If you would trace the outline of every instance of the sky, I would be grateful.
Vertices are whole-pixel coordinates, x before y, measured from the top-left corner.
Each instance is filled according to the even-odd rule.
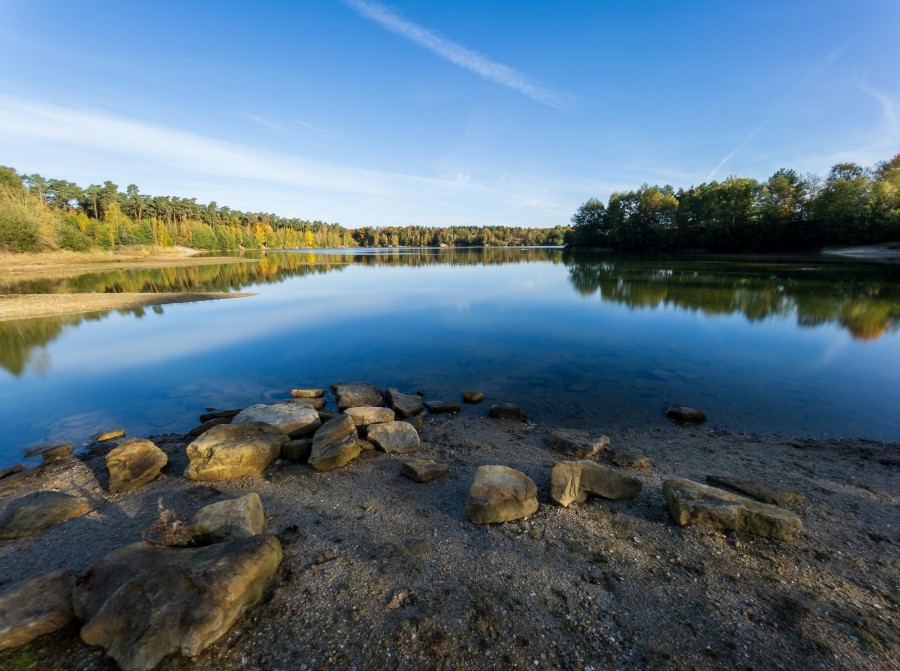
[[[736,174],[763,180],[782,167],[824,175],[835,162],[854,161],[869,167],[900,152],[900,2],[896,0],[815,0],[578,2],[305,0],[301,2],[62,2],[0,0],[0,39],[7,59],[0,71],[0,165],[86,185],[111,180],[123,188],[133,182],[145,193],[186,197],[239,209],[339,223],[345,226],[488,225],[547,227],[566,224],[582,201],[646,183],[686,187]]]

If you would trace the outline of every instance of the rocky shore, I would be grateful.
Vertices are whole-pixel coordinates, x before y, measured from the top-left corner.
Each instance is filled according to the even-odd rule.
[[[713,427],[691,408],[672,407],[670,429],[589,432],[528,423],[527,409],[468,390],[457,401],[351,382],[325,389],[294,389],[284,402],[239,409],[206,409],[192,432],[135,438],[119,432],[100,434],[80,451],[60,443],[30,449],[45,460],[38,469],[0,471],[0,669],[421,669],[883,669],[900,667],[898,524],[900,445],[860,440],[817,440],[734,434]],[[479,410],[460,415],[462,402]]]

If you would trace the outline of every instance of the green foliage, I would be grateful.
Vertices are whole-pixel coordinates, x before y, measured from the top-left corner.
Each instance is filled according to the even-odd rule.
[[[34,252],[46,249],[53,249],[57,247],[56,233],[52,217],[38,199],[20,186],[16,186],[7,176],[6,182],[0,185],[0,250],[11,252]]]

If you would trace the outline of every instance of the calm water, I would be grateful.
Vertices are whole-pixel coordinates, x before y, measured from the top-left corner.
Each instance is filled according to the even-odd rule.
[[[167,291],[257,291],[257,297],[77,316],[0,323],[0,422],[3,428],[0,467],[18,461],[25,446],[54,438],[82,442],[99,429],[122,426],[133,436],[191,429],[206,406],[226,408],[287,398],[289,389],[357,379],[411,391],[426,389],[430,398],[458,398],[462,389],[483,389],[491,402],[515,401],[537,421],[604,429],[660,426],[668,403],[685,403],[707,410],[712,424],[735,430],[900,440],[900,264],[861,263],[818,258],[650,259],[538,249],[514,250],[372,250],[272,253],[256,264],[95,273],[67,280],[0,286],[0,292]],[[464,410],[483,415],[485,406]]]

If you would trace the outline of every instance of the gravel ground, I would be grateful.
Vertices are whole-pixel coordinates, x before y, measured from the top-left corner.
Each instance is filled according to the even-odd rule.
[[[650,470],[630,471],[645,482],[636,500],[615,502],[596,499],[564,509],[549,503],[550,468],[563,458],[548,447],[550,427],[479,418],[438,416],[429,418],[419,456],[449,463],[449,475],[421,485],[399,476],[400,460],[373,450],[336,472],[318,473],[303,464],[278,463],[264,477],[203,484],[183,480],[185,440],[172,434],[154,439],[171,457],[163,477],[136,493],[107,495],[102,449],[47,469],[43,475],[0,486],[0,508],[35,489],[78,491],[92,499],[93,512],[32,537],[0,544],[0,589],[40,571],[66,567],[82,571],[112,549],[137,540],[156,518],[158,500],[187,519],[202,505],[255,490],[267,511],[267,531],[280,537],[286,557],[269,594],[226,635],[196,659],[168,658],[160,668],[183,671],[228,671],[238,669],[900,669],[898,523],[900,445],[858,440],[811,440],[727,433],[710,427],[623,431],[611,434],[612,448],[641,450],[653,462]],[[787,505],[805,521],[801,535],[790,544],[671,523],[663,502],[661,481],[675,475],[701,481],[710,473],[755,478],[802,492],[806,500]],[[537,483],[541,508],[527,520],[478,527],[465,521],[464,509],[475,468],[484,464],[504,464],[525,472]],[[102,650],[85,646],[74,630],[45,637],[17,650],[0,654],[0,670],[115,669]]]

